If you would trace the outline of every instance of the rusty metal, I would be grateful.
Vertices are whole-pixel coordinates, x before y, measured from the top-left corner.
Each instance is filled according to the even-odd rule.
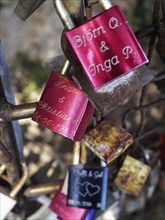
[[[125,130],[120,126],[109,119],[105,119],[100,122],[96,127],[88,131],[84,136],[83,141],[85,145],[86,146],[95,154],[102,160],[107,164],[111,163],[114,160],[126,150],[131,144],[132,146],[133,140],[132,135]]]
[[[55,193],[59,188],[59,185],[57,184],[51,183],[47,183],[49,184],[42,184],[28,187],[25,191],[24,194],[27,197],[32,197],[42,195],[51,193]]]
[[[136,196],[138,196],[141,191],[144,184],[150,172],[150,167],[135,159],[127,155],[124,161],[122,166],[119,171],[116,178],[115,179],[114,183],[120,188],[125,190]]]
[[[24,104],[18,105],[14,105],[6,101],[2,100],[0,103],[0,121],[3,122],[7,122],[17,120],[28,118],[32,117],[33,114],[37,105],[37,102],[33,103]]]

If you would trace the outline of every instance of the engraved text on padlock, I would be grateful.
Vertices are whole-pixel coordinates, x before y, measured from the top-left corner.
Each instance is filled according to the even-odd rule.
[[[77,86],[73,81],[69,80],[65,77],[55,72],[52,72],[44,91],[42,95],[33,117],[33,120],[54,131],[62,135],[71,139],[77,140],[81,140],[84,134],[85,130],[92,115],[94,110],[87,98],[84,94]]]
[[[82,166],[78,165],[80,166],[70,166],[69,173],[68,195],[67,204],[72,207],[86,208],[89,209],[105,209],[106,203],[107,184],[108,178],[108,168],[106,167],[86,167]]]
[[[97,89],[101,87],[105,84],[122,75],[127,73],[132,70],[144,64],[148,61],[145,55],[127,22],[123,14],[118,6],[114,6],[100,15],[82,25],[67,32],[66,31],[66,36],[78,58],[84,69],[86,73],[89,80],[94,88]]]

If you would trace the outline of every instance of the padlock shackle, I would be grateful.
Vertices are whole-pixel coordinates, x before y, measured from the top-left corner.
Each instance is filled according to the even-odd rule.
[[[81,143],[79,141],[75,141],[73,147],[73,159],[72,164],[74,165],[78,165],[80,161],[81,146]]]
[[[69,61],[70,60],[66,60],[63,66],[61,71],[61,75],[67,75],[67,74],[69,71],[71,67],[71,65]]]
[[[25,163],[22,163],[22,175],[20,179],[13,188],[9,195],[10,195],[10,197],[14,198],[21,189],[22,187],[25,183],[28,177],[28,169]]]
[[[63,0],[53,0],[55,8],[64,26],[69,30],[73,29],[75,26],[75,25],[68,11],[65,7],[62,1]]]
[[[98,0],[99,4],[101,5],[104,10],[106,10],[112,7],[113,5],[110,0]]]

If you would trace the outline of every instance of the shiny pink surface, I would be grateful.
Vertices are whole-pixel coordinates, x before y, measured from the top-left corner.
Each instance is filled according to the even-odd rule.
[[[134,69],[140,66],[148,61],[142,49],[133,33],[128,24],[123,14],[118,6],[114,6],[108,10],[97,16],[93,19],[80,26],[73,29],[65,33],[66,37],[70,43],[74,51],[83,67],[86,74],[94,89],[97,89],[119,76],[125,74]]]
[[[64,182],[63,182],[60,187],[60,188],[56,194],[51,202],[51,203],[49,207],[52,211],[56,213],[58,216],[64,220],[70,220],[74,218],[76,220],[83,220],[85,215],[86,215],[87,211],[86,209],[78,208],[74,208],[67,206],[67,194],[66,196],[63,192],[62,194],[62,189],[64,185]]]
[[[53,199],[50,206],[50,209],[55,212],[58,216],[64,220],[70,220],[74,218],[74,219],[79,220],[83,220],[86,213],[87,212],[86,209],[79,208],[75,208],[69,207],[66,205],[67,200],[67,196],[60,192],[58,192]]]
[[[73,81],[69,80],[65,77],[55,72],[52,72],[47,83],[43,93],[35,111],[34,115],[32,119],[36,122],[64,136],[73,140],[81,140],[83,136],[90,119],[92,116],[94,109],[92,105],[89,102],[87,98],[84,94]]]

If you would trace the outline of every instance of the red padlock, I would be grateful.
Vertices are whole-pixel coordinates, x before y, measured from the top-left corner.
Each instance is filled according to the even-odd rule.
[[[106,11],[97,16],[93,19],[65,33],[67,39],[72,47],[86,74],[91,84],[95,90],[100,88],[104,85],[117,78],[131,71],[148,62],[148,60],[137,40],[122,12],[119,7],[116,5],[112,7],[110,1],[98,0],[104,9],[108,9]]]
[[[74,219],[79,220],[83,220],[86,214],[87,214],[87,210],[86,209],[78,208],[74,208],[67,206],[67,197],[68,179],[68,174],[67,174],[64,181],[61,186],[58,192],[53,199],[49,207],[54,212],[61,218],[64,220]]]
[[[81,140],[85,132],[86,128],[93,113],[94,109],[90,102],[88,100],[86,96],[73,81],[69,80],[66,76],[63,76],[58,73],[53,71],[50,76],[43,93],[35,111],[34,115],[32,119],[36,122],[64,136],[73,140]],[[68,61],[65,65],[69,65]],[[64,69],[67,70],[67,68]]]

